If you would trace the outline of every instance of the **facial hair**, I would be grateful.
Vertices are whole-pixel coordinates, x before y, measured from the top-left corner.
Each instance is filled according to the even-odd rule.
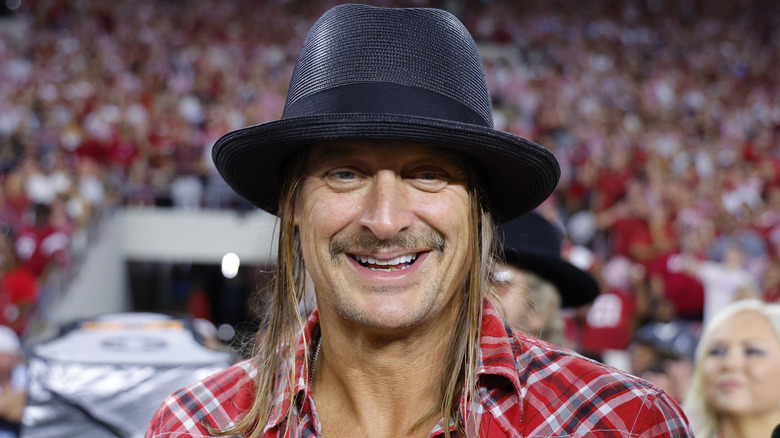
[[[375,253],[381,251],[425,250],[438,257],[442,256],[446,246],[445,238],[439,231],[432,230],[406,231],[398,234],[387,240],[378,239],[374,234],[368,231],[346,234],[336,234],[330,239],[329,250],[332,264],[337,267],[342,261],[340,255],[356,252],[365,253]],[[380,328],[372,318],[356,309],[348,295],[343,294],[337,289],[328,294],[334,297],[337,311],[341,316],[366,325]],[[416,324],[430,309],[434,304],[435,297],[442,293],[442,285],[431,282],[427,287],[428,291],[427,298],[418,310],[420,314],[418,318],[412,318],[399,328]],[[391,286],[371,288],[376,292],[392,292],[395,288]]]
[[[387,240],[381,240],[369,231],[351,234],[337,234],[332,237],[329,244],[330,257],[336,262],[339,260],[338,256],[346,252],[360,252],[375,253],[382,250],[389,251],[401,251],[407,249],[427,249],[441,253],[446,248],[446,242],[444,236],[436,230],[428,231],[411,231],[399,233]]]

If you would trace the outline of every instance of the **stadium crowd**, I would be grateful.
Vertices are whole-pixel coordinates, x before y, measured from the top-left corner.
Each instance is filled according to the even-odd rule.
[[[382,5],[443,7],[458,15],[474,34],[484,58],[494,103],[496,127],[539,142],[556,154],[564,174],[556,192],[538,211],[566,231],[566,257],[601,281],[602,292],[592,305],[566,313],[569,347],[601,360],[609,360],[612,351],[629,352],[632,372],[658,382],[681,398],[701,322],[731,300],[749,296],[780,303],[780,34],[780,7],[763,1],[574,1],[540,2],[416,0],[376,2]],[[211,165],[210,147],[221,134],[247,125],[279,119],[296,53],[313,19],[338,2],[213,0],[188,1],[118,0],[23,0],[19,8],[0,20],[0,198],[2,285],[0,321],[24,335],[24,323],[51,271],[73,266],[86,245],[84,236],[105,211],[124,204],[182,208],[250,208],[226,187]]]

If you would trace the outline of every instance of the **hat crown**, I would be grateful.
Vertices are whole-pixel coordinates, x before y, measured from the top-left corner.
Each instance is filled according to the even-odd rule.
[[[384,8],[354,4],[345,4],[330,9],[314,25],[305,39],[292,75],[283,117],[287,118],[328,113],[366,112],[436,117],[493,127],[491,102],[482,61],[477,47],[471,35],[457,18],[444,10],[421,8]],[[443,118],[440,109],[419,109],[420,106],[460,106],[458,115],[453,116],[450,109]],[[315,96],[344,86],[348,91],[335,97],[331,94],[326,98]],[[399,93],[412,92],[411,96],[425,95],[425,99],[392,98]],[[396,107],[392,100],[405,103],[403,107]],[[382,91],[375,94],[373,86],[382,87]],[[343,104],[342,99],[348,99],[351,103]]]
[[[532,212],[505,224],[500,227],[503,237],[503,245],[505,252],[511,253],[530,254],[553,258],[558,258],[561,254],[562,239],[561,232],[550,222],[538,214]]]
[[[592,276],[561,257],[562,242],[563,238],[561,230],[551,222],[536,212],[532,212],[503,224],[500,228],[500,234],[503,238],[503,250],[504,260],[511,265],[536,274],[554,285],[561,296],[563,307],[575,307],[592,301],[599,292],[599,285]]]
[[[553,154],[538,144],[513,134],[495,129],[492,120],[492,105],[483,64],[476,44],[464,26],[452,14],[436,9],[419,8],[399,9],[350,4],[333,7],[317,21],[305,39],[292,75],[282,119],[245,127],[225,134],[214,145],[212,155],[215,165],[225,180],[236,192],[262,209],[277,215],[282,187],[289,178],[289,158],[318,142],[357,139],[402,143],[429,144],[461,153],[479,174],[478,188],[484,193],[484,207],[493,212],[499,224],[532,210],[552,193],[560,176],[560,169]]]

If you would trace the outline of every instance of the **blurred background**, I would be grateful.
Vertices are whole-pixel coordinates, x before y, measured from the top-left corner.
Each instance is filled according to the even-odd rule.
[[[214,140],[230,130],[279,118],[296,54],[310,25],[336,1],[167,0],[0,0],[0,322],[16,331],[26,352],[74,321],[111,313],[150,312],[210,323],[222,349],[234,349],[256,330],[261,301],[251,302],[250,295],[265,285],[274,255],[274,218],[249,206],[223,183],[209,157]],[[599,279],[603,292],[592,305],[565,310],[567,347],[661,383],[676,397],[684,395],[686,370],[703,320],[725,302],[742,296],[780,302],[780,3],[751,0],[508,1],[489,0],[387,1],[371,2],[383,6],[432,6],[447,9],[460,18],[476,38],[486,65],[496,127],[541,143],[557,156],[563,172],[557,191],[538,211],[564,233],[564,256]],[[713,269],[737,275],[740,281],[727,285],[706,274]]]

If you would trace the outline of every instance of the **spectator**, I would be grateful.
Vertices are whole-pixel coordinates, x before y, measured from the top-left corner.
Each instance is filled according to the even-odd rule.
[[[657,297],[651,301],[649,312],[651,316],[650,320],[639,328],[633,336],[633,342],[650,346],[655,352],[655,360],[644,370],[637,370],[640,376],[660,386],[677,401],[681,403],[688,390],[693,368],[693,357],[699,334],[699,324],[677,317],[674,304],[663,297]]]
[[[29,215],[30,203],[25,193],[24,186],[24,176],[20,168],[15,168],[8,174],[2,182],[3,190],[3,194],[0,198],[3,203],[3,222],[8,225],[8,230],[7,235],[15,235],[19,233],[27,220]]]
[[[597,360],[604,361],[604,354],[613,351],[623,351],[628,348],[639,320],[637,300],[634,288],[635,277],[642,274],[642,268],[625,257],[616,257],[607,262],[602,271],[602,289],[592,304],[585,309],[585,316],[582,322],[581,331],[581,343],[580,348],[582,353]]]
[[[668,300],[674,307],[674,312],[682,318],[693,321],[701,321],[703,317],[704,301],[704,287],[699,279],[694,276],[688,271],[680,269],[679,265],[682,255],[678,250],[661,256],[652,261],[648,267],[648,279],[651,296],[659,300]]]
[[[762,297],[764,301],[771,303],[776,303],[780,304],[780,260],[773,260],[767,268],[766,270]]]
[[[0,324],[11,327],[19,336],[24,334],[28,321],[34,310],[38,300],[38,285],[36,276],[20,261],[12,244],[8,243],[9,238],[2,238],[2,245],[7,248],[3,251],[2,263],[0,261]]]
[[[48,269],[53,265],[64,266],[68,260],[68,254],[69,236],[63,231],[52,225],[51,220],[51,207],[45,204],[36,204],[34,208],[34,225],[23,229],[16,239],[15,248],[23,265],[38,278],[45,278]]]
[[[690,389],[683,407],[691,418],[697,438],[768,437],[780,422],[780,386],[774,383],[780,381],[780,306],[755,300],[744,300],[724,307],[707,322],[695,355],[695,368]]]
[[[20,341],[15,332],[8,327],[0,326],[0,438],[15,438],[20,436],[21,419],[26,401],[27,371],[24,363]]]
[[[588,304],[598,293],[598,285],[592,276],[561,257],[562,240],[560,230],[538,213],[533,212],[500,226],[498,238],[503,238],[503,262],[499,264],[493,278],[494,289],[499,298],[498,305],[506,322],[515,328],[559,346],[569,346],[564,337],[564,321],[560,307],[572,308]]]
[[[0,236],[5,237],[9,237],[14,235],[18,232],[22,222],[22,215],[18,212],[15,211],[4,195],[5,191],[4,185],[0,181]]]
[[[701,261],[691,257],[687,257],[681,260],[681,268],[700,279],[704,286],[704,318],[705,322],[729,304],[739,299],[752,298],[758,297],[759,292],[757,283],[753,275],[744,269],[743,262],[744,254],[741,248],[737,243],[733,243],[726,249],[722,262],[706,261]]]

